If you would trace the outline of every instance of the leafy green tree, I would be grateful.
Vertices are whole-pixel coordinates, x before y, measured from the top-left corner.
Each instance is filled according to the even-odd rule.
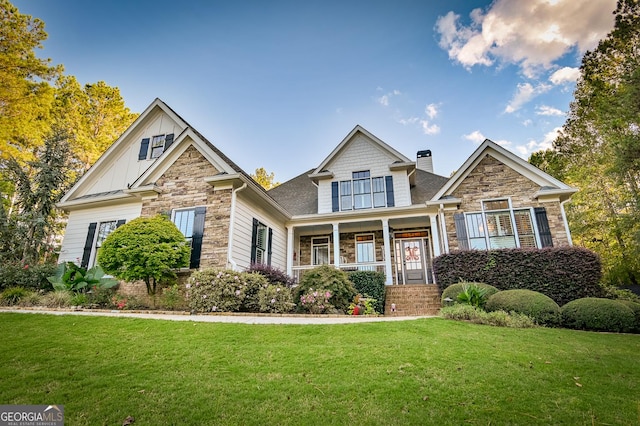
[[[149,295],[155,295],[158,283],[175,280],[176,276],[174,269],[189,266],[190,248],[183,234],[167,217],[160,215],[149,218],[137,218],[121,226],[115,230],[106,238],[98,252],[97,262],[106,272],[120,279],[131,282],[139,280],[144,280]]]
[[[555,145],[564,165],[564,180],[580,189],[567,209],[568,216],[575,242],[600,253],[605,269],[605,282],[612,284],[637,284],[640,280],[640,34],[640,3],[636,0],[619,0],[615,13],[615,26],[611,33],[592,51],[586,53],[582,61],[581,76],[576,87],[568,118]],[[549,169],[554,174],[553,164]]]
[[[53,89],[48,82],[54,80],[62,73],[62,66],[51,66],[51,60],[38,58],[35,50],[42,47],[42,43],[47,37],[42,21],[23,14],[7,0],[0,0],[0,157],[5,158],[13,157],[20,162],[34,159],[34,148],[42,146],[44,137],[50,130],[49,114],[53,101]]]
[[[255,169],[255,174],[249,175],[259,184],[266,190],[274,188],[280,184],[280,182],[274,182],[275,175],[273,172],[269,173],[262,167]]]

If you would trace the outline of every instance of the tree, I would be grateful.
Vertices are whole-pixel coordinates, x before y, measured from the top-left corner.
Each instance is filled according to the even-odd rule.
[[[53,88],[48,84],[62,73],[62,66],[51,66],[51,59],[41,59],[36,56],[35,49],[42,47],[42,43],[47,37],[42,21],[20,13],[8,0],[0,0],[0,83],[0,146],[0,156],[4,158],[12,157],[21,162],[33,159],[35,149],[42,145],[44,137],[50,130],[49,115],[53,99]]]
[[[148,294],[152,296],[156,294],[157,284],[166,281],[171,281],[177,277],[173,269],[189,266],[190,248],[183,234],[167,217],[160,215],[149,218],[137,218],[121,226],[108,235],[98,252],[97,263],[103,268],[105,272],[125,281],[131,281],[144,280]]]
[[[637,284],[640,280],[640,21],[640,3],[636,0],[619,0],[615,12],[615,28],[599,44],[596,49],[585,54],[581,67],[581,76],[577,84],[568,118],[554,145],[562,163],[566,164],[564,181],[580,188],[567,210],[575,241],[601,254],[605,271],[605,281],[611,284]],[[539,157],[532,162],[545,163]],[[552,163],[549,170],[554,171]]]
[[[259,184],[266,190],[274,188],[281,184],[278,182],[273,183],[275,176],[273,172],[269,173],[262,167],[255,169],[255,174],[249,175]]]

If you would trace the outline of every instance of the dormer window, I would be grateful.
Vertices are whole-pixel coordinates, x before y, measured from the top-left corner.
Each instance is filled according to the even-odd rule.
[[[151,158],[153,159],[158,157],[164,152],[165,144],[165,139],[166,141],[165,135],[158,135],[153,137],[151,141]]]
[[[370,170],[352,172],[352,180],[348,180],[332,183],[333,211],[343,211],[383,207],[390,207],[394,206],[394,198],[393,181],[392,176],[378,177],[371,177]]]
[[[164,151],[168,150],[174,139],[174,133],[166,134],[153,136],[152,138],[143,138],[141,142],[139,154],[139,160],[155,159],[161,156]],[[151,149],[149,154],[149,145],[151,145]]]

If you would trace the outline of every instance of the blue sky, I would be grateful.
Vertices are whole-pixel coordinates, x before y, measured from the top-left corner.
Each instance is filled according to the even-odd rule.
[[[137,0],[113,1],[59,0],[13,0],[21,12],[44,20],[49,37],[38,55],[50,58],[83,84],[101,81],[119,88],[130,110],[141,112],[158,96],[248,173],[263,166],[281,182],[317,166],[358,123],[411,159],[421,149],[432,149],[436,173],[447,176],[459,167],[486,136],[526,159],[534,150],[549,147],[558,128],[564,123],[584,50],[591,49],[612,29],[615,0],[565,0],[337,1],[195,1]]]

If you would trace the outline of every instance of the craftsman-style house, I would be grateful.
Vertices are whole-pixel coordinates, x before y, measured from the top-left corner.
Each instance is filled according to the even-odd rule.
[[[309,170],[269,191],[265,191],[244,171],[160,100],[156,99],[61,200],[59,206],[70,214],[59,261],[73,261],[87,267],[95,263],[96,253],[105,237],[119,225],[134,218],[162,213],[168,214],[192,245],[191,268],[215,267],[246,268],[252,263],[268,263],[296,277],[304,270],[324,263],[348,270],[377,270],[385,273],[387,284],[427,284],[435,282],[431,263],[435,256],[453,250],[559,246],[572,244],[563,206],[576,190],[557,180],[489,140],[481,144],[451,178],[433,174],[431,151],[418,151],[415,159],[411,159],[357,125],[315,169]]]

